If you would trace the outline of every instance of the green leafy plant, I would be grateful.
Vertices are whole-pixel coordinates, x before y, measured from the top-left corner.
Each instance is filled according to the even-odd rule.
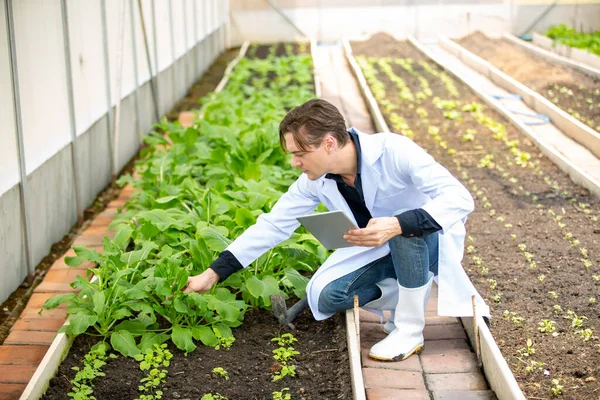
[[[544,319],[537,325],[539,326],[538,330],[543,333],[552,333],[556,331],[556,325],[555,321],[553,321]]]
[[[220,367],[215,367],[214,369],[213,367],[212,374],[213,376],[221,378],[225,380],[229,380],[229,375],[227,371],[224,368]]]
[[[166,344],[159,345],[155,343],[151,349],[146,350],[144,354],[138,354],[133,357],[140,362],[140,370],[147,371],[147,375],[140,380],[140,384],[137,389],[143,393],[138,400],[153,400],[162,398],[163,392],[156,389],[166,382],[166,373],[173,355],[167,348]]]
[[[204,394],[201,398],[201,400],[229,400],[228,398],[218,393],[213,394],[211,393],[206,393],[208,394]]]
[[[275,400],[291,400],[291,394],[285,392],[289,391],[289,388],[284,388],[280,391],[278,391],[272,392],[272,399]]]
[[[95,400],[96,398],[92,395],[93,391],[93,380],[97,377],[106,375],[101,370],[106,364],[107,359],[117,357],[113,354],[109,354],[110,346],[104,342],[99,342],[91,348],[82,361],[83,367],[81,368],[76,366],[71,369],[77,372],[75,376],[71,381],[72,387],[68,395],[75,400]]]

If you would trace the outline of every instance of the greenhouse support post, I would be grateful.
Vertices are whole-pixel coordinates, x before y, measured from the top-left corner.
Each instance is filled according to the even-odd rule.
[[[194,30],[194,44],[193,48],[194,56],[194,82],[196,77],[200,75],[200,69],[197,51],[199,50],[197,48],[199,40],[198,37],[198,24],[196,16],[197,16],[197,1],[192,2]]]
[[[101,14],[102,24],[103,46],[105,77],[105,81],[106,103],[108,119],[107,128],[108,150],[108,154],[110,165],[114,165],[113,158],[113,122],[114,118],[112,104],[112,98],[110,81],[111,83],[110,74],[110,63],[108,47],[107,19],[106,12],[106,0],[101,0]]]
[[[156,121],[158,122],[160,120],[160,116],[158,108],[158,98],[157,89],[155,83],[154,76],[148,43],[146,27],[145,22],[141,0],[137,0],[138,8],[144,42],[146,56],[150,78],[150,86],[152,94]]]
[[[8,39],[10,70],[12,95],[14,111],[13,109],[16,136],[20,178],[20,200],[24,234],[24,242],[26,261],[30,283],[33,282],[35,267],[33,264],[33,258],[30,240],[31,240],[31,221],[28,203],[29,194],[24,147],[20,101],[16,47],[13,10],[12,5],[12,0],[5,0],[6,27]]]
[[[80,188],[78,174],[77,151],[77,138],[75,112],[73,89],[71,61],[70,52],[71,54],[68,20],[68,14],[66,0],[61,0],[61,9],[65,65],[69,114],[71,141],[71,159],[74,187],[78,224],[83,223],[83,210],[80,192]]]
[[[154,85],[156,97],[155,98],[156,102],[157,116],[157,122],[160,121],[160,116],[158,100],[160,97],[160,92],[158,84],[158,78],[160,67],[159,69],[158,46],[157,30],[156,13],[155,0],[151,0],[151,13],[152,25],[153,49],[155,65],[155,85]],[[138,0],[140,8],[142,7],[141,0]]]
[[[130,25],[131,31],[132,48],[133,58],[133,69],[135,85],[134,94],[135,112],[136,110],[135,128],[136,132],[139,136],[139,141],[140,147],[142,144],[142,136],[140,122],[141,114],[140,110],[139,93],[139,75],[138,71],[137,48],[136,38],[135,19],[135,0],[130,0],[129,3]]]
[[[172,99],[174,101],[179,97],[178,94],[177,75],[175,70],[176,58],[175,42],[174,31],[173,6],[173,2],[168,2],[169,24],[170,29],[169,30],[170,34],[171,54],[172,62],[171,71],[172,89],[171,87]],[[185,22],[184,25],[185,28]]]
[[[126,3],[122,0],[119,16],[119,20],[117,42],[116,76],[115,88],[116,98],[114,122],[114,137],[112,179],[114,181],[119,171],[119,144],[120,122],[121,101],[122,95],[122,83],[124,40],[124,29],[125,21]]]
[[[184,41],[185,47],[184,54],[187,56],[189,49],[189,38],[187,24],[188,26],[188,22],[187,15],[188,17],[187,3],[185,0],[183,3],[184,26]],[[187,88],[189,81],[190,77],[188,65],[186,60],[184,58],[184,65],[185,87]]]

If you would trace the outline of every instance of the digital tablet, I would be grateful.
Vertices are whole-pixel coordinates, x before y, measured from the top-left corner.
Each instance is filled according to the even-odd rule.
[[[355,246],[343,239],[343,235],[350,230],[357,227],[347,215],[341,211],[326,212],[297,217],[297,220],[321,242],[329,250]]]

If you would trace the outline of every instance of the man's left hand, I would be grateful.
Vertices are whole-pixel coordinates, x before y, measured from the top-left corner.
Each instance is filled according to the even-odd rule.
[[[356,246],[369,247],[377,247],[382,245],[394,237],[402,233],[401,227],[397,218],[395,217],[383,217],[379,218],[374,218],[370,219],[366,227],[361,229],[357,228],[349,231],[344,235],[344,239]]]

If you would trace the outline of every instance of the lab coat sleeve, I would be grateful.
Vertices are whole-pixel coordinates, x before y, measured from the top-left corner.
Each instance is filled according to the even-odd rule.
[[[239,261],[244,268],[264,253],[290,237],[299,225],[296,217],[309,214],[317,207],[320,202],[317,192],[318,181],[311,181],[303,174],[298,180],[291,185],[287,192],[282,195],[270,212],[259,216],[257,222],[230,244],[227,248]]]
[[[427,153],[420,147],[409,139],[401,136],[397,136],[391,140],[401,143],[396,143],[392,146],[386,146],[387,148],[400,149],[393,152],[396,172],[400,174],[400,178],[411,182],[417,190],[429,196],[431,200],[421,207],[442,227],[443,234],[457,222],[464,221],[466,217],[474,208],[474,202],[470,193],[449,171],[434,160],[432,156]]]

